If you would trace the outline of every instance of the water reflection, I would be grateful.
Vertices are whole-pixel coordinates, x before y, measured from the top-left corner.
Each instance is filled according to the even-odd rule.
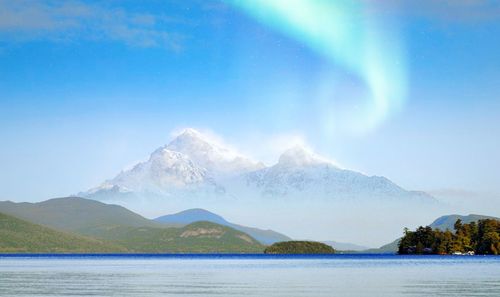
[[[422,296],[499,296],[500,288],[500,257],[415,257],[359,256],[347,257],[339,256],[324,259],[236,258],[221,259],[199,258],[84,258],[0,258],[0,296],[202,296]]]

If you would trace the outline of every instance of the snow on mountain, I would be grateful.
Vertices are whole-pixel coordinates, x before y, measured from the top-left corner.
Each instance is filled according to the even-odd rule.
[[[139,163],[130,170],[122,172],[110,182],[113,184],[124,187],[136,191],[150,190],[156,188],[160,191],[169,187],[179,188],[199,184],[208,183],[212,183],[211,179],[208,175],[207,170],[193,163],[187,155],[177,152],[162,148],[155,151],[147,162]]]
[[[283,167],[300,167],[316,165],[322,164],[326,164],[336,166],[333,162],[314,153],[302,146],[296,146],[289,149],[284,152],[280,157],[278,162],[278,166]]]
[[[263,168],[264,164],[255,162],[228,149],[224,148],[213,142],[194,129],[187,129],[166,145],[157,149],[152,153],[147,161],[139,163],[131,169],[123,171],[114,178],[105,182],[99,186],[79,195],[87,197],[97,197],[114,196],[124,194],[150,194],[171,196],[184,191],[189,191],[191,195],[196,195],[197,190],[221,195],[225,189],[215,181],[215,177],[224,177],[237,175]]]
[[[195,208],[209,208],[228,217],[235,217],[246,225],[282,230],[295,238],[324,238],[325,234],[345,242],[382,241],[388,240],[401,232],[400,226],[413,226],[443,212],[434,198],[423,192],[407,191],[384,177],[367,175],[342,168],[335,163],[302,147],[295,147],[284,152],[273,166],[267,167],[224,147],[191,128],[174,138],[170,143],[155,150],[146,161],[139,163],[97,187],[77,195],[88,198],[116,203],[148,216],[158,216],[165,213]],[[354,234],[351,228],[334,228],[347,225],[355,226],[364,232]]]
[[[149,160],[139,163],[129,170],[123,171],[114,178],[105,182],[99,186],[86,192],[83,196],[89,196],[96,195],[103,196],[107,193],[112,194],[135,193],[146,193],[162,195],[167,195],[173,192],[186,189],[192,190],[203,187],[217,189],[217,185],[205,168],[196,165],[187,155],[169,150],[165,148],[160,148],[151,154]]]
[[[135,165],[132,169],[123,171],[114,178],[80,195],[101,200],[107,196],[153,194],[159,196],[185,196],[193,199],[202,197],[207,193],[217,197],[228,194],[232,197],[244,199],[256,199],[264,197],[294,197],[302,199],[344,200],[387,199],[433,200],[432,196],[422,193],[406,191],[386,178],[377,176],[368,176],[354,171],[342,169],[332,161],[317,155],[302,147],[294,147],[284,152],[274,166],[266,167],[261,163],[256,162],[216,143],[195,130],[187,129],[168,144],[154,151],[147,161]]]
[[[278,197],[282,196],[293,197],[298,196],[309,199],[314,198],[344,200],[348,199],[353,200],[374,199],[379,198],[385,199],[398,198],[424,199],[434,200],[430,195],[406,191],[386,178],[377,176],[369,176],[353,171],[340,168],[334,162],[313,153],[302,147],[295,147],[283,153],[276,165],[249,173],[245,175],[247,185],[264,196]]]
[[[164,148],[185,154],[198,165],[204,168],[214,176],[220,176],[235,175],[260,169],[266,167],[261,163],[255,162],[250,159],[235,152],[227,148],[222,147],[218,144],[210,140],[199,132],[193,129],[186,129],[183,133],[178,136]]]

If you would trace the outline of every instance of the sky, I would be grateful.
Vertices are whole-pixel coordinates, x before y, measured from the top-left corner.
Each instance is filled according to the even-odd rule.
[[[172,138],[172,133],[188,126],[216,134],[241,152],[270,165],[276,162],[281,151],[299,142],[347,168],[371,175],[383,175],[407,189],[452,194],[493,202],[500,201],[500,39],[500,5],[495,1],[467,0],[445,1],[346,1],[306,0],[204,1],[0,1],[0,200],[35,201],[77,193],[95,186],[145,157]]]

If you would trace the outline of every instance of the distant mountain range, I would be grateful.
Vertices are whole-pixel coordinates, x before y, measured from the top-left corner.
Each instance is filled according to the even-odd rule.
[[[344,242],[359,242],[366,245],[389,239],[400,231],[396,226],[407,225],[433,218],[446,211],[436,199],[427,193],[407,190],[383,176],[372,176],[343,168],[334,162],[301,146],[295,146],[283,152],[276,163],[269,166],[234,151],[193,129],[186,129],[167,144],[154,150],[146,160],[137,164],[95,187],[77,194],[77,196],[120,205],[149,217],[156,217],[169,213],[196,208],[208,209],[220,214],[237,218],[243,226],[230,225],[239,230],[245,230],[266,243],[272,243],[274,239],[269,240],[243,227],[251,225],[262,226],[281,231],[295,238],[321,238],[327,234]],[[364,232],[350,232],[346,229],[336,228],[335,233],[331,233],[332,227],[341,225],[347,222],[356,225],[356,229]],[[362,219],[354,220],[353,215]]]
[[[156,218],[155,221],[173,225],[184,225],[199,221],[206,221],[230,227],[248,234],[260,242],[267,245],[282,241],[288,241],[292,239],[287,236],[271,230],[263,230],[261,229],[243,226],[226,221],[223,217],[203,209],[190,209],[175,214],[167,215]]]
[[[180,227],[197,222],[204,221],[230,227],[248,234],[263,244],[271,244],[278,241],[291,240],[287,236],[271,230],[263,230],[231,223],[218,215],[202,209],[192,209],[173,214],[160,217],[154,220],[147,219],[121,206],[107,204],[93,200],[75,197],[68,197],[64,198],[57,198],[37,203],[16,203],[8,201],[0,202],[0,212],[8,214],[39,224],[62,230],[73,232],[84,235],[97,236],[114,226],[163,228],[168,227]]]
[[[290,241],[290,237],[271,230],[265,230],[243,226],[229,222],[221,216],[203,209],[190,209],[177,213],[159,217],[154,220],[147,219],[123,207],[77,197],[53,199],[37,203],[16,203],[8,201],[0,202],[0,252],[78,252],[174,253],[203,253],[212,252],[261,253],[265,246],[275,242]],[[453,229],[453,224],[460,218],[465,224],[482,219],[500,219],[495,217],[480,215],[448,215],[437,218],[430,226],[441,230]],[[395,253],[399,239],[377,249],[370,249],[357,245],[332,241],[324,242],[340,251],[344,250],[357,252],[380,253]]]
[[[350,170],[343,169],[328,159],[317,155],[302,147],[295,147],[284,152],[279,159],[278,163],[269,167],[221,146],[194,129],[187,129],[168,144],[155,150],[145,162],[138,163],[130,169],[123,171],[115,177],[90,190],[80,193],[81,196],[100,200],[120,199],[124,200],[150,196],[171,198],[193,199],[211,196],[228,196],[241,198],[250,197],[293,197],[297,199],[306,196],[310,198],[336,200],[348,199],[352,200],[381,199],[385,201],[397,200],[404,201],[434,202],[435,198],[425,193],[405,190],[384,177],[366,175]]]
[[[264,246],[250,235],[227,226],[205,221],[194,222],[180,227],[149,220],[120,206],[105,204],[97,201],[74,197],[52,199],[38,203],[26,203],[0,202],[0,210],[2,227],[0,241],[0,252],[111,252],[158,253],[205,253],[209,252],[254,253],[259,253],[263,251]]]
[[[256,191],[261,195],[268,197],[292,197],[296,199],[303,199],[303,197],[333,200],[352,200],[359,201],[380,199],[386,202],[396,199],[403,201],[414,201],[431,202],[435,199],[426,193],[420,192],[407,191],[395,184],[385,177],[375,176],[369,176],[350,170],[342,169],[334,163],[323,157],[319,156],[300,146],[285,151],[280,157],[278,163],[272,166],[248,173],[243,176],[244,183],[254,192]]]
[[[261,244],[266,245],[284,241],[292,241],[290,237],[272,230],[265,230],[244,226],[229,222],[221,216],[203,209],[189,209],[178,213],[161,216],[153,220],[147,219],[121,206],[107,204],[93,200],[75,197],[66,197],[53,199],[36,203],[16,203],[8,201],[0,201],[0,213],[10,220],[22,220],[23,224],[31,226],[31,230],[37,230],[38,236],[29,235],[33,240],[37,239],[40,244],[29,243],[18,231],[9,233],[15,238],[19,238],[18,245],[5,245],[5,241],[0,241],[0,245],[4,243],[0,251],[30,251],[26,246],[30,246],[33,252],[44,252],[57,251],[52,248],[57,246],[59,236],[63,243],[69,238],[76,243],[81,243],[74,246],[66,245],[58,252],[107,252],[111,251],[126,252],[201,252],[206,251],[261,252]],[[363,247],[353,244],[330,241],[328,244],[339,250],[362,251]],[[207,247],[205,242],[202,249],[199,242],[202,238],[189,238],[188,234],[194,234],[201,237],[214,236],[213,241]],[[227,244],[233,240],[233,245]],[[166,238],[170,238],[164,245]],[[240,242],[234,241],[239,238]]]

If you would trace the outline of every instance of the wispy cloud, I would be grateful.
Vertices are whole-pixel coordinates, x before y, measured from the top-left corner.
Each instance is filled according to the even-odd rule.
[[[183,35],[172,29],[174,21],[170,18],[158,15],[139,13],[133,13],[119,7],[112,7],[105,5],[91,4],[75,1],[15,0],[17,1],[0,0],[0,33],[6,38],[17,41],[24,41],[46,39],[53,41],[73,41],[79,39],[101,41],[99,40],[122,42],[130,46],[143,47],[163,47],[177,50],[181,50]]]

